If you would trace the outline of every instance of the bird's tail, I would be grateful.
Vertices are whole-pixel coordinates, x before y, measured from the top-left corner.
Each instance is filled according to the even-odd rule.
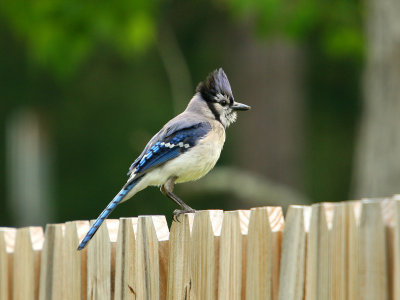
[[[142,176],[140,177],[135,179],[131,181],[124,185],[124,186],[121,190],[107,206],[99,216],[91,227],[86,235],[81,242],[78,247],[78,250],[82,250],[94,235],[104,221],[115,208],[125,197],[132,189],[142,178]]]

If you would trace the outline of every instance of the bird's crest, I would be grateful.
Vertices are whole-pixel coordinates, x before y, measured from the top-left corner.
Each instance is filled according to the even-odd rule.
[[[222,68],[220,68],[215,70],[209,74],[205,81],[201,82],[197,87],[196,92],[200,92],[204,99],[208,100],[214,97],[218,94],[224,94],[228,96],[232,96],[232,92],[230,84],[228,79],[225,73]]]

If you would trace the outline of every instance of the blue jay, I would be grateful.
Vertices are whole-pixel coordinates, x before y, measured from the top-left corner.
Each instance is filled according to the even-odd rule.
[[[128,174],[129,178],[127,182],[96,220],[80,244],[78,250],[83,249],[96,232],[100,226],[118,204],[129,199],[138,192],[149,186],[159,186],[162,193],[174,201],[181,208],[174,211],[175,218],[184,213],[194,212],[194,210],[173,193],[174,184],[197,180],[209,172],[215,165],[219,157],[225,141],[225,129],[236,120],[237,115],[236,111],[250,110],[249,106],[236,102],[233,97],[229,81],[222,68],[212,72],[205,81],[198,85],[195,93],[184,112],[169,121],[148,143],[143,151],[130,167]]]

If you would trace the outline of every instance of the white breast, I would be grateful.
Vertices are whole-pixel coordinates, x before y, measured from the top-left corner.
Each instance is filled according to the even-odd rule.
[[[153,170],[145,176],[144,180],[147,185],[162,185],[172,176],[177,177],[176,183],[186,182],[196,180],[207,174],[215,165],[218,160],[225,141],[225,130],[219,122],[217,124],[213,124],[213,129],[204,138],[199,141],[197,145],[190,149],[186,152],[161,166]]]
[[[220,130],[220,131],[209,134],[194,147],[176,159],[174,166],[177,178],[176,182],[178,183],[196,180],[204,176],[214,167],[220,156],[225,139],[225,134],[224,130]]]

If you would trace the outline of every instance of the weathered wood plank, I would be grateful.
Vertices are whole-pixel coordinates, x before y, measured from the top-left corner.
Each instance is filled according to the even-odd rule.
[[[218,276],[219,252],[219,239],[223,217],[223,212],[220,210],[209,210],[207,211],[196,211],[193,223],[191,250],[191,272],[192,284],[190,292],[190,299],[207,299],[212,300],[217,298]]]
[[[31,300],[38,299],[39,293],[40,262],[40,255],[43,244],[43,231],[42,227],[25,227],[17,230],[16,235],[14,256],[13,265],[13,300]]]
[[[65,298],[63,294],[63,276],[64,278],[63,263],[64,259],[63,254],[65,224],[48,224],[46,227],[43,248],[41,254],[40,275],[39,300],[53,300],[59,299],[61,300]]]
[[[12,270],[15,241],[16,229],[14,228],[0,228],[0,299],[8,300],[12,299],[12,279],[13,275]]]
[[[279,292],[279,300],[303,300],[304,293],[306,258],[307,233],[310,220],[310,207],[302,206],[289,206],[286,218],[285,227],[283,233],[281,256],[280,281]]]
[[[194,214],[186,214],[180,217],[180,222],[173,221],[170,232],[169,247],[169,253],[170,253],[168,262],[167,299],[171,300],[178,299],[188,299],[191,287],[190,268],[191,233],[193,224]]]
[[[65,223],[64,241],[63,252],[64,261],[63,292],[63,296],[67,299],[87,300],[87,247],[79,251],[77,249],[79,243],[83,238],[89,229],[89,221],[74,221]]]

